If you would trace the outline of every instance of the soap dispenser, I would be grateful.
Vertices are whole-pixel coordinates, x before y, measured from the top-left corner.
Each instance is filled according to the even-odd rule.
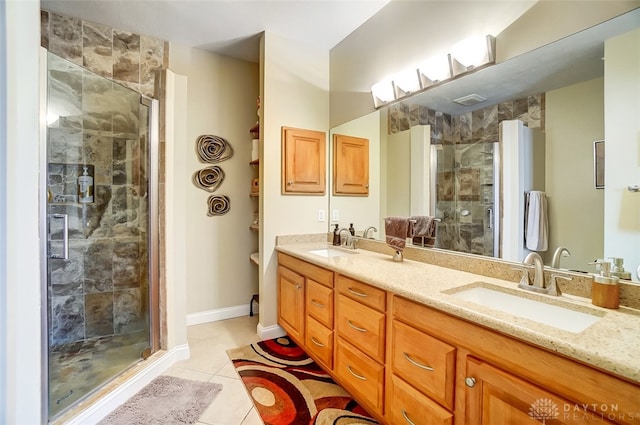
[[[339,225],[337,224],[335,224],[335,228],[333,232],[333,240],[332,244],[335,246],[340,246],[341,242],[338,227],[339,229]]]
[[[599,271],[599,274],[594,275],[594,279],[592,285],[591,298],[594,305],[606,308],[615,309],[619,308],[619,303],[620,289],[618,281],[618,277],[611,276],[611,264],[603,260],[599,259],[594,263]]]
[[[88,166],[83,166],[83,174],[77,178],[78,192],[78,202],[83,203],[93,203],[93,177],[88,174]]]
[[[623,258],[610,257],[613,261],[613,266],[611,270],[611,276],[616,277],[620,279],[627,280],[631,280],[631,273],[624,270],[623,262],[624,262]]]

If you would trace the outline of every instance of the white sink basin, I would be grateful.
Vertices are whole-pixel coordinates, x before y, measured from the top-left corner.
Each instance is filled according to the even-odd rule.
[[[350,252],[346,250],[339,249],[333,248],[321,248],[323,249],[318,249],[307,251],[309,253],[327,258],[337,257],[344,256],[352,255],[358,253],[356,251]]]
[[[507,313],[570,332],[579,333],[595,323],[602,317],[596,314],[604,314],[594,310],[594,314],[578,311],[571,308],[547,303],[540,300],[531,299],[505,292],[501,290],[476,286],[451,294],[453,297]]]

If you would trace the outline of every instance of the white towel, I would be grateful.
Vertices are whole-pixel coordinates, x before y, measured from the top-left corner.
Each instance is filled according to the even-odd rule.
[[[547,204],[546,194],[541,191],[529,191],[526,196],[525,217],[525,245],[527,249],[534,251],[546,251],[548,248],[548,227]]]

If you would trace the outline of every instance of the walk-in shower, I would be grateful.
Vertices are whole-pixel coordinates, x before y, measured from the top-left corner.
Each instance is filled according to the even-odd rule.
[[[499,256],[499,207],[500,191],[499,187],[500,153],[498,142],[479,141],[474,143],[444,143],[431,145],[431,197],[432,215],[441,219],[437,224],[436,247],[451,250],[489,256]]]
[[[49,419],[54,418],[158,348],[157,267],[157,122],[154,108],[156,103],[132,90],[48,52],[47,57],[46,143],[42,153],[42,217],[43,249],[47,264],[43,266],[43,303],[47,309],[43,319],[47,351],[45,364],[48,414]]]

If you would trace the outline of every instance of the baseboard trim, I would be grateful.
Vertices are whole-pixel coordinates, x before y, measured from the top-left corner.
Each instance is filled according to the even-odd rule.
[[[189,326],[212,322],[245,316],[249,315],[250,309],[249,303],[245,305],[242,305],[224,308],[189,314],[187,316],[186,324]]]
[[[261,340],[266,340],[281,337],[286,335],[286,331],[278,325],[269,326],[264,328],[259,322],[257,328],[257,333]]]
[[[188,344],[184,344],[176,347],[164,354],[162,354],[152,363],[144,367],[132,377],[128,379],[92,404],[80,413],[69,420],[64,422],[67,425],[80,425],[95,424],[101,420],[117,407],[121,405],[147,385],[155,378],[159,376],[177,361],[188,359],[190,356],[190,350]]]

